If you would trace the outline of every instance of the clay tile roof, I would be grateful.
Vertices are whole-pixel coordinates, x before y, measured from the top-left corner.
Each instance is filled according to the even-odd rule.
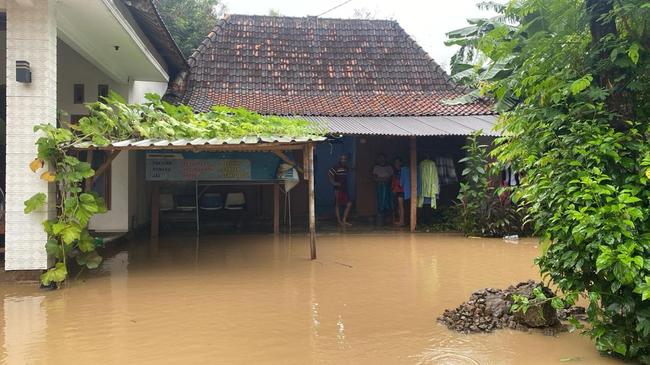
[[[153,45],[164,59],[170,69],[169,72],[172,79],[178,73],[187,69],[187,63],[185,58],[169,31],[161,17],[155,1],[151,0],[122,0],[131,13],[135,20],[145,33]]]
[[[214,105],[242,106],[262,114],[342,116],[379,116],[458,115],[492,114],[491,105],[481,102],[469,105],[446,105],[442,101],[462,94],[466,91],[457,85],[401,27],[397,22],[387,20],[327,19],[311,17],[289,17],[232,15],[220,21],[188,60],[190,67],[186,90],[179,100],[203,112]]]

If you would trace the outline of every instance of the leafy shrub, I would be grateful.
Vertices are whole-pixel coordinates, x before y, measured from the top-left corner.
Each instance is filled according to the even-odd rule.
[[[458,197],[459,226],[465,234],[470,235],[490,236],[491,237],[523,233],[521,216],[516,206],[510,198],[510,187],[499,187],[500,171],[497,164],[489,161],[487,147],[478,143],[478,133],[468,138],[468,142],[463,148],[466,152],[466,157],[459,161],[465,165],[462,173],[463,179]]]
[[[570,303],[580,294],[588,298],[589,333],[599,351],[650,364],[650,33],[650,5],[647,0],[514,0],[499,8],[501,22],[474,34],[465,44],[484,56],[485,69],[499,68],[499,77],[484,77],[481,82],[482,92],[494,96],[501,106],[512,106],[500,115],[500,126],[503,136],[495,152],[501,161],[512,161],[527,173],[523,186],[515,193],[518,199],[527,202],[536,233],[541,237],[544,250],[537,262],[544,276],[554,282]]]

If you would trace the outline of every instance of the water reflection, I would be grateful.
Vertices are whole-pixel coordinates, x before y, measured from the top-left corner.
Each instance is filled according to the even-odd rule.
[[[4,321],[3,332],[4,336],[3,353],[0,359],[3,363],[12,364],[23,364],[36,361],[39,361],[40,355],[44,353],[44,348],[46,345],[47,313],[44,307],[44,296],[6,296],[4,299]]]
[[[338,318],[337,325],[338,329],[337,334],[337,340],[339,347],[343,349],[348,347],[348,344],[346,343],[345,332],[345,325],[343,319],[341,315],[339,315]]]
[[[84,363],[258,363],[303,364],[307,363],[530,364],[556,363],[563,358],[581,358],[584,364],[609,363],[608,359],[600,358],[588,340],[576,334],[566,334],[556,338],[502,330],[490,335],[463,335],[451,332],[434,320],[444,309],[453,307],[467,298],[472,291],[487,286],[504,287],[518,281],[538,277],[532,261],[537,252],[533,242],[524,240],[518,245],[505,244],[502,240],[473,240],[451,235],[406,234],[334,235],[319,236],[319,261],[308,261],[308,240],[302,235],[277,237],[271,235],[201,236],[200,241],[190,234],[162,237],[157,242],[135,241],[129,244],[129,249],[106,260],[101,270],[61,291],[43,292],[31,286],[0,286],[0,294],[4,300],[2,351],[0,363],[36,363],[59,364]]]

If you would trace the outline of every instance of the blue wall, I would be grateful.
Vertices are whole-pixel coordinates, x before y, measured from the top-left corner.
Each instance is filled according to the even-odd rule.
[[[328,170],[336,165],[341,154],[348,154],[349,160],[349,164],[352,169],[348,181],[349,192],[354,203],[356,183],[355,173],[356,147],[355,138],[350,136],[344,137],[326,141],[316,145],[315,154],[315,191],[316,209],[318,215],[325,215],[334,214],[334,199],[333,188],[328,179]]]

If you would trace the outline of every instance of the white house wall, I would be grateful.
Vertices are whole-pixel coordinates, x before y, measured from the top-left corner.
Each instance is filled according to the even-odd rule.
[[[149,92],[165,94],[167,83],[134,81],[130,85],[116,82],[98,68],[84,58],[64,42],[59,41],[59,74],[58,103],[59,111],[66,112],[60,116],[69,122],[71,114],[86,114],[88,110],[81,104],[74,104],[74,84],[83,84],[85,91],[85,102],[97,101],[98,84],[107,84],[111,90],[116,92],[132,103],[140,103],[145,101],[144,95]],[[124,151],[111,164],[111,195],[110,210],[105,214],[94,216],[89,225],[90,229],[103,232],[125,232],[130,230],[134,215],[139,218],[135,222],[142,222],[144,215],[138,212],[142,204],[148,203],[138,191],[142,191],[144,182],[136,167],[136,153]]]
[[[109,85],[109,89],[116,92],[125,98],[128,98],[130,89],[128,84],[121,84],[114,81],[110,77],[80,55],[64,42],[59,39],[58,73],[58,109],[60,113],[60,119],[69,122],[72,115],[87,115],[87,110],[83,104],[74,104],[74,84],[83,84],[85,92],[84,98],[85,102],[93,102],[98,100],[98,86],[102,84]],[[88,228],[98,231],[113,232],[124,232],[129,230],[128,183],[129,179],[128,158],[127,154],[116,157],[111,166],[111,185],[112,191],[111,196],[110,209],[107,213],[93,217]]]
[[[109,89],[114,91],[126,98],[128,97],[129,87],[128,83],[120,83],[116,82],[95,66],[84,58],[63,41],[58,40],[58,80],[57,103],[59,112],[66,113],[60,115],[60,120],[70,121],[70,116],[76,114],[84,115],[88,113],[86,107],[82,104],[75,104],[73,98],[74,84],[84,84],[86,102],[93,102],[98,100],[98,85],[102,84],[109,85]]]
[[[74,84],[85,84],[85,102],[97,100],[98,84],[105,84],[132,102],[142,101],[145,92],[163,93],[167,86],[163,83],[137,83],[138,74],[117,82],[57,37],[57,5],[62,3],[56,0],[34,0],[21,6],[16,0],[0,0],[0,8],[4,8],[7,14],[6,53],[4,69],[7,95],[6,143],[7,191],[5,261],[5,270],[38,270],[48,268],[48,259],[44,247],[47,238],[42,228],[42,221],[56,217],[53,201],[55,194],[54,184],[49,184],[42,180],[28,168],[35,155],[35,142],[38,137],[33,131],[34,126],[41,123],[55,123],[58,116],[62,122],[68,120],[71,115],[87,113],[81,104],[74,104],[73,96]],[[135,163],[136,155],[124,152],[112,163],[111,180],[111,211],[91,220],[91,228],[100,231],[128,231],[133,216],[138,216],[141,202],[148,203],[139,190],[145,188]],[[24,201],[37,192],[48,193],[48,203],[43,209],[28,215],[23,213]],[[27,85],[15,81],[15,60],[25,60],[31,63],[32,82]]]
[[[32,173],[28,166],[34,158],[34,144],[38,136],[33,131],[33,127],[40,123],[54,123],[56,119],[57,101],[57,29],[54,0],[34,0],[31,6],[20,6],[13,0],[8,0],[6,4],[7,20],[7,44],[6,67],[7,102],[7,150],[6,161],[7,177],[6,183],[7,187],[5,259],[5,270],[16,270],[46,269],[48,260],[44,247],[47,237],[40,223],[54,216],[54,206],[52,202],[54,186],[40,179],[39,175]],[[49,193],[49,202],[44,208],[29,215],[23,213],[23,202],[34,194],[40,192]],[[31,63],[32,79],[31,84],[22,84],[15,81],[15,60],[25,60]]]
[[[150,209],[150,188],[145,180],[145,161],[143,152],[133,151],[129,152],[129,175],[130,179],[129,188],[129,208],[131,220],[136,226],[130,228],[137,228],[149,222],[151,216]],[[132,103],[140,103],[145,102],[145,94],[148,93],[164,94],[167,88],[167,83],[155,82],[136,81],[132,85],[129,100]]]
[[[0,31],[0,84],[5,85],[6,83],[6,31]],[[0,124],[0,145],[6,145],[6,126],[3,120]],[[4,2],[0,6],[4,11]]]

